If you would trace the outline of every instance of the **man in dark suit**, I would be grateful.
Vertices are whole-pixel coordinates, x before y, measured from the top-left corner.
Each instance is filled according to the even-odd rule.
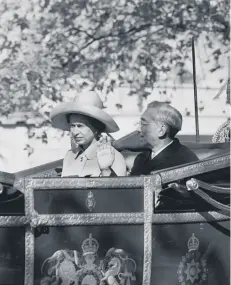
[[[154,171],[155,171],[167,168],[196,161],[198,160],[197,156],[188,148],[180,143],[178,139],[174,137],[181,130],[182,124],[182,116],[179,111],[168,104],[163,102],[153,101],[148,106],[146,110],[141,117],[140,126],[140,135],[145,141],[150,148],[150,150],[145,151],[138,155],[135,160],[130,175],[147,175]]]

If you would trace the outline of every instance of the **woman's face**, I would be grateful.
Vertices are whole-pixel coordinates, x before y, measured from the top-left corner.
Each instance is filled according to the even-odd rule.
[[[88,117],[83,116],[78,114],[71,114],[69,118],[70,122],[70,134],[72,138],[77,145],[84,146],[90,145],[93,140],[94,139],[97,132],[96,128],[93,126]]]

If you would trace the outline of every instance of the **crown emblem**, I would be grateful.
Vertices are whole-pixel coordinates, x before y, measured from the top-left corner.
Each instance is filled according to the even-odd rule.
[[[99,245],[96,239],[92,238],[92,233],[91,235],[90,233],[89,238],[88,238],[83,241],[82,246],[83,255],[94,254],[96,254],[98,250],[99,246]]]
[[[193,284],[201,285],[205,284],[206,281],[208,277],[208,272],[207,263],[203,256],[204,255],[199,252],[199,241],[195,234],[193,233],[191,237],[189,239],[187,243],[188,247],[188,251],[185,256],[182,257],[182,261],[180,263],[177,271],[179,283],[180,285],[184,285],[188,284],[195,285]]]
[[[188,240],[188,244],[187,242],[189,252],[192,251],[194,251],[198,249],[199,247],[199,240],[196,238],[194,233],[193,232],[192,237]]]
[[[87,196],[86,203],[86,205],[90,212],[94,209],[96,205],[96,201],[94,195],[92,191],[90,191]]]

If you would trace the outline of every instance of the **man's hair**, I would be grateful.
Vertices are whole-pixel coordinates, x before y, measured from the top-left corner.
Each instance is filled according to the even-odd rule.
[[[154,120],[163,122],[167,127],[167,134],[170,138],[174,138],[179,131],[181,130],[182,126],[182,116],[180,112],[176,109],[165,102],[154,101],[150,103],[149,103],[147,107],[147,110],[153,109],[152,115],[152,119]]]
[[[81,114],[81,116],[87,118],[88,122],[89,120],[90,125],[94,126],[96,130],[100,133],[104,132],[105,130],[105,125],[101,122],[91,117],[84,115]],[[66,117],[68,123],[70,124],[70,117],[71,115],[75,115],[74,113],[72,114],[67,114]]]

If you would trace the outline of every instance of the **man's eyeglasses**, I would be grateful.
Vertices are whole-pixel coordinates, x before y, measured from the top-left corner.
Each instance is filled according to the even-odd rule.
[[[151,123],[146,122],[139,120],[141,121],[136,122],[135,126],[138,128],[140,128],[144,127],[148,125],[153,125],[154,123],[153,122]]]

